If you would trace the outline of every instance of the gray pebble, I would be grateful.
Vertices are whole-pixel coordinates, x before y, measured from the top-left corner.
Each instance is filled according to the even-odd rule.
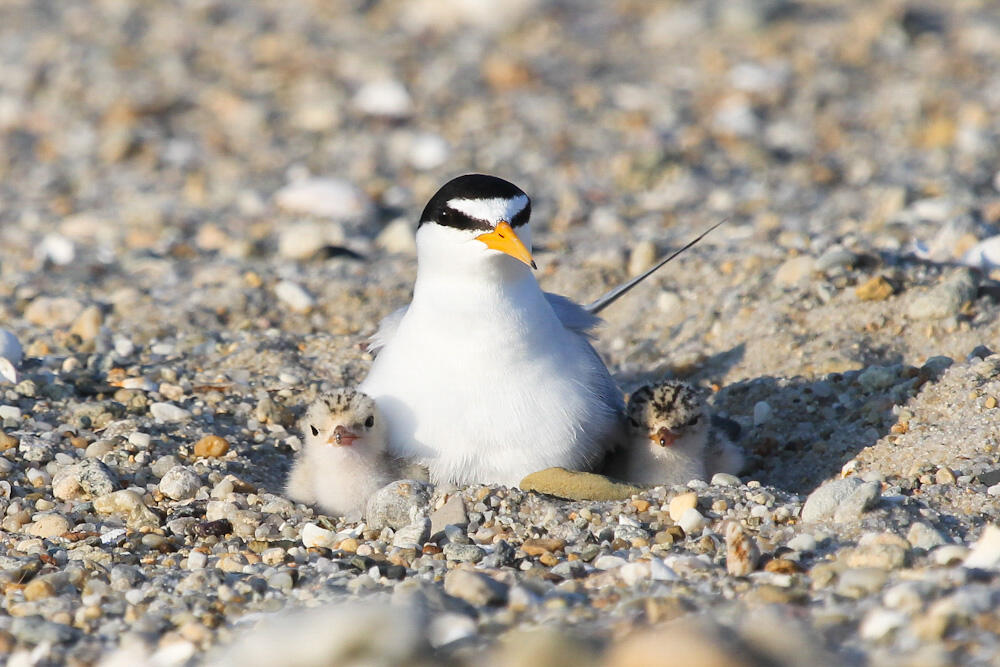
[[[469,544],[461,544],[448,542],[443,549],[444,554],[448,560],[463,562],[471,562],[476,563],[483,559],[485,553],[483,549],[475,545]]]
[[[430,486],[414,480],[398,480],[387,485],[372,495],[366,506],[365,519],[371,529],[380,530],[387,526],[397,530],[407,526],[420,514],[425,513],[430,502]]]

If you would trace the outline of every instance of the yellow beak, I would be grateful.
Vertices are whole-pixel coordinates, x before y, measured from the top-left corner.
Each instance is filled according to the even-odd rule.
[[[497,250],[525,263],[534,269],[538,268],[533,260],[530,252],[518,237],[508,222],[502,221],[496,225],[495,230],[477,236],[476,240],[483,242],[487,247]]]

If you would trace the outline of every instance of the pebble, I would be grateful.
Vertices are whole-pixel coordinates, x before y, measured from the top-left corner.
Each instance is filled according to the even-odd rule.
[[[909,620],[907,615],[898,611],[876,608],[869,612],[862,621],[859,627],[859,634],[864,639],[876,641],[906,625]]]
[[[920,320],[938,320],[958,314],[964,304],[975,300],[977,285],[975,278],[968,270],[962,270],[926,292],[915,297],[907,309],[907,314],[911,319]]]
[[[734,576],[747,576],[757,568],[760,558],[760,551],[755,539],[745,533],[739,523],[730,521],[725,529],[726,553],[726,562],[727,572]]]
[[[685,513],[690,509],[696,508],[698,497],[696,492],[686,492],[676,496],[669,502],[669,516],[674,522],[678,522]]]
[[[801,517],[804,522],[814,522],[832,519],[834,514],[841,503],[860,488],[865,483],[859,477],[853,477],[831,480],[824,483],[812,492],[807,498],[801,513]]]
[[[657,252],[655,244],[648,240],[644,240],[635,244],[629,255],[627,271],[630,277],[636,276],[642,273],[649,268],[656,262],[657,256]]]
[[[603,475],[578,471],[571,471],[563,468],[555,467],[533,473],[524,478],[518,486],[523,490],[546,494],[561,498],[573,500],[592,500],[597,501],[624,500],[641,491],[641,488],[631,485],[617,482]]]
[[[402,83],[393,79],[369,81],[362,85],[355,95],[352,101],[355,108],[367,115],[390,118],[403,118],[409,116],[413,111],[413,102],[408,92]]]
[[[443,547],[443,553],[448,560],[477,563],[486,555],[483,549],[475,545],[449,542]]]
[[[430,535],[436,535],[442,532],[448,524],[463,527],[467,526],[469,522],[464,503],[460,494],[455,493],[451,495],[442,506],[430,513]]]
[[[281,280],[275,287],[275,293],[279,300],[286,304],[294,311],[300,313],[309,313],[315,305],[315,299],[301,286],[294,282],[286,280]]]
[[[179,465],[172,468],[162,476],[158,485],[159,490],[166,496],[174,500],[185,500],[194,497],[201,487],[201,478],[189,467]]]
[[[432,527],[432,520],[425,517],[421,517],[409,525],[397,530],[393,537],[392,544],[395,547],[408,548],[408,547],[419,548],[428,540],[431,535],[435,533]]]
[[[159,422],[166,422],[185,421],[191,418],[191,412],[171,403],[163,402],[155,402],[149,405],[150,414]]]
[[[94,305],[90,305],[83,310],[72,323],[69,332],[78,336],[83,342],[92,341],[96,339],[103,323],[103,315],[99,307]]]
[[[112,493],[118,486],[119,482],[116,474],[106,465],[96,458],[86,458],[78,462],[61,468],[53,475],[52,484],[52,492],[55,497],[64,500],[71,500],[81,498],[90,499]]]
[[[863,483],[843,499],[837,506],[833,516],[834,522],[841,523],[858,520],[866,512],[875,506],[881,496],[881,484],[875,481]]]
[[[773,417],[773,408],[766,401],[760,401],[755,404],[753,410],[753,423],[756,428],[767,423]]]
[[[0,328],[0,357],[4,358],[10,361],[15,368],[19,367],[23,359],[23,349],[17,336],[9,330]],[[13,379],[7,378],[11,382],[16,382]]]
[[[320,250],[329,245],[341,245],[345,240],[345,232],[341,225],[333,221],[320,221],[306,220],[296,222],[283,227],[279,233],[278,246],[278,254],[282,257],[295,260],[307,260],[315,256]]]
[[[855,293],[858,298],[863,301],[882,301],[893,295],[895,291],[891,283],[880,275],[872,278],[855,288]]]
[[[339,221],[352,222],[364,220],[371,214],[371,204],[367,196],[353,184],[345,180],[336,178],[310,178],[288,184],[275,194],[275,201],[279,207],[291,213],[304,214]]]
[[[200,457],[216,458],[224,456],[229,450],[230,446],[228,441],[223,437],[216,435],[206,435],[197,441],[194,446],[193,451],[195,456]]]
[[[381,530],[386,526],[397,530],[413,523],[417,516],[427,513],[430,502],[430,487],[426,484],[413,480],[398,480],[387,485],[372,495],[367,502],[365,518],[370,528],[374,530]]]
[[[727,473],[720,473],[722,472],[713,474],[710,483],[711,485],[716,486],[732,487],[739,486],[741,483],[740,479],[734,475]]]
[[[65,297],[47,297],[43,296],[35,299],[28,305],[24,312],[24,317],[29,323],[50,329],[69,327],[83,310],[83,304],[73,299]]]
[[[697,535],[708,523],[705,517],[695,508],[689,508],[683,513],[677,521],[677,525],[681,527],[687,535]]]
[[[141,496],[133,491],[127,489],[96,497],[93,501],[94,509],[101,514],[118,515],[123,517],[130,528],[137,529],[144,527],[157,527],[161,524],[159,518],[145,506]]]
[[[412,223],[404,218],[397,218],[386,225],[375,239],[375,245],[386,252],[413,256],[416,252],[416,241]]]
[[[446,575],[444,581],[444,589],[447,594],[457,597],[477,607],[500,605],[506,604],[508,597],[508,586],[483,574],[456,567]]]
[[[71,526],[68,520],[64,516],[54,513],[47,513],[49,514],[36,515],[31,523],[26,526],[25,530],[28,534],[36,537],[49,538],[56,537],[65,533],[69,530]]]
[[[419,170],[426,171],[432,170],[444,165],[450,155],[450,149],[447,141],[439,135],[425,132],[417,134],[412,140],[407,157],[410,165]]]
[[[963,562],[964,567],[992,570],[1000,569],[1000,527],[991,524],[986,526]]]
[[[774,282],[779,286],[783,286],[787,287],[794,286],[809,279],[816,270],[816,263],[813,257],[803,255],[791,258],[782,263],[777,270],[774,276]]]

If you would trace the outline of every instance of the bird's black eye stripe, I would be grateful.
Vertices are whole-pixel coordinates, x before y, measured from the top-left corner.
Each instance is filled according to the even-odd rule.
[[[317,436],[319,435],[319,431],[318,430],[314,425],[310,425],[310,428],[313,436]]]
[[[365,421],[364,423],[365,427],[370,428],[374,425],[374,416],[369,416]]]
[[[531,212],[530,200],[520,212],[519,212],[511,219],[510,223],[512,227],[516,228],[525,224],[529,221]]]

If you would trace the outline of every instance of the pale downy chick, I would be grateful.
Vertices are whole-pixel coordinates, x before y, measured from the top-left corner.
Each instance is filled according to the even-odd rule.
[[[387,455],[387,426],[374,401],[367,395],[352,389],[340,389],[321,397],[310,406],[300,423],[305,439],[304,447],[292,467],[287,484],[287,494],[292,499],[309,504],[316,504],[326,513],[356,518],[360,516],[369,497],[392,479],[390,461]]]
[[[628,408],[629,441],[624,455],[625,461],[621,475],[629,482],[645,485],[671,485],[684,484],[693,479],[704,480],[715,472],[738,473],[743,464],[743,454],[721,429],[714,429],[706,404],[695,388],[683,382],[668,380],[654,385],[647,385],[634,392],[630,398]]]

